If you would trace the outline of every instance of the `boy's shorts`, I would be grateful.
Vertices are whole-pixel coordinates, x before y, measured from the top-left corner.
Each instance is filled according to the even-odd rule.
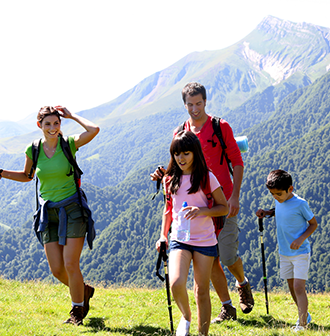
[[[65,207],[65,210],[67,214],[67,238],[76,238],[85,237],[87,229],[87,225],[88,217],[85,211],[84,212],[85,218],[83,222],[82,215],[80,205],[74,202]],[[59,223],[59,208],[53,208],[51,209],[47,209],[48,213],[48,223],[45,229],[42,233],[42,240],[44,244],[59,241],[58,231]]]
[[[196,246],[185,244],[181,242],[173,240],[173,241],[170,242],[170,251],[177,249],[186,250],[190,251],[193,255],[193,252],[197,252],[202,254],[208,256],[216,258],[218,255],[217,245],[211,246],[204,246],[206,247],[200,246]]]
[[[308,273],[310,262],[310,253],[306,254],[302,254],[295,256],[285,256],[280,254],[280,277],[283,279],[297,279],[308,280]]]
[[[238,241],[239,230],[237,222],[237,216],[229,218],[225,218],[224,226],[220,233],[218,237],[218,248],[220,260],[226,267],[230,266],[234,264],[238,259],[238,253],[239,239]]]

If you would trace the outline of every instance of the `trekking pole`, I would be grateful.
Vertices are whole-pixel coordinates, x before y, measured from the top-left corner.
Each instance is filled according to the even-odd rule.
[[[161,174],[161,178],[157,179],[156,193],[152,196],[152,200],[154,200],[158,193],[160,189],[160,187],[162,183],[162,179],[164,175],[163,171],[160,169],[164,167],[162,166],[158,166],[157,170],[159,170],[157,171]],[[165,197],[164,200],[165,202]]]
[[[261,218],[258,219],[259,223],[260,238],[261,246],[262,260],[263,266],[263,277],[264,281],[265,297],[265,301],[267,314],[269,314],[268,294],[267,287],[267,279],[266,270],[265,255],[264,251],[263,232],[263,219]]]
[[[174,331],[172,313],[171,296],[170,291],[169,280],[167,262],[168,257],[166,254],[166,242],[161,240],[161,244],[158,258],[157,263],[156,274],[160,279],[162,281],[166,280],[166,284],[167,300],[169,313],[170,323],[171,332],[173,335]],[[161,263],[162,259],[164,264],[165,279],[160,275],[159,270]]]

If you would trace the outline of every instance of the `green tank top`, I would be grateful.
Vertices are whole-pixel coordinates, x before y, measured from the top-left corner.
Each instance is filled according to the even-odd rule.
[[[49,158],[45,155],[42,143],[41,145],[37,164],[36,173],[40,181],[40,192],[41,196],[45,201],[48,200],[55,202],[60,201],[69,197],[76,193],[77,190],[75,184],[73,175],[67,176],[71,167],[60,146],[60,141],[58,141],[56,150],[53,156]],[[77,150],[75,145],[73,136],[69,136],[68,139],[71,151],[74,157]],[[25,153],[32,161],[32,143],[26,149]]]

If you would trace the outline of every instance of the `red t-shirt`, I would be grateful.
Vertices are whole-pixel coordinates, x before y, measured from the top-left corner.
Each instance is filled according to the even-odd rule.
[[[208,118],[200,131],[195,133],[199,139],[201,143],[203,153],[208,167],[217,178],[220,184],[223,188],[224,193],[227,200],[230,198],[233,190],[233,185],[226,159],[224,157],[222,165],[220,165],[220,161],[222,153],[222,148],[219,140],[213,130],[212,121],[212,117],[208,114]],[[220,124],[223,139],[227,147],[226,153],[231,161],[233,167],[239,165],[244,167],[244,165],[239,148],[234,137],[233,132],[229,124],[225,120],[221,119]],[[185,126],[185,130],[191,131],[190,125],[187,119]],[[178,132],[175,129],[175,134]]]

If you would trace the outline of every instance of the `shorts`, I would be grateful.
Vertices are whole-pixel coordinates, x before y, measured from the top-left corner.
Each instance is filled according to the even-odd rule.
[[[220,260],[226,267],[230,266],[234,264],[238,259],[238,253],[239,239],[238,241],[239,229],[237,223],[237,216],[229,218],[225,217],[224,226],[220,233],[218,237],[218,248]]]
[[[85,218],[83,222],[82,215],[80,205],[74,202],[65,207],[67,215],[67,231],[66,238],[76,238],[85,237],[87,231],[87,227],[88,217],[85,211],[84,212]],[[59,223],[59,208],[50,208],[52,209],[47,209],[48,213],[48,223],[45,229],[46,230],[41,233],[43,244],[59,241],[58,231]]]
[[[297,279],[308,280],[308,273],[310,262],[310,253],[306,253],[308,254],[302,254],[294,256],[285,256],[280,254],[280,277],[283,279]]]
[[[211,246],[195,246],[186,244],[174,240],[170,242],[170,251],[177,249],[186,250],[190,251],[193,255],[193,252],[197,252],[203,254],[203,255],[212,257],[216,258],[218,255],[217,245]]]

